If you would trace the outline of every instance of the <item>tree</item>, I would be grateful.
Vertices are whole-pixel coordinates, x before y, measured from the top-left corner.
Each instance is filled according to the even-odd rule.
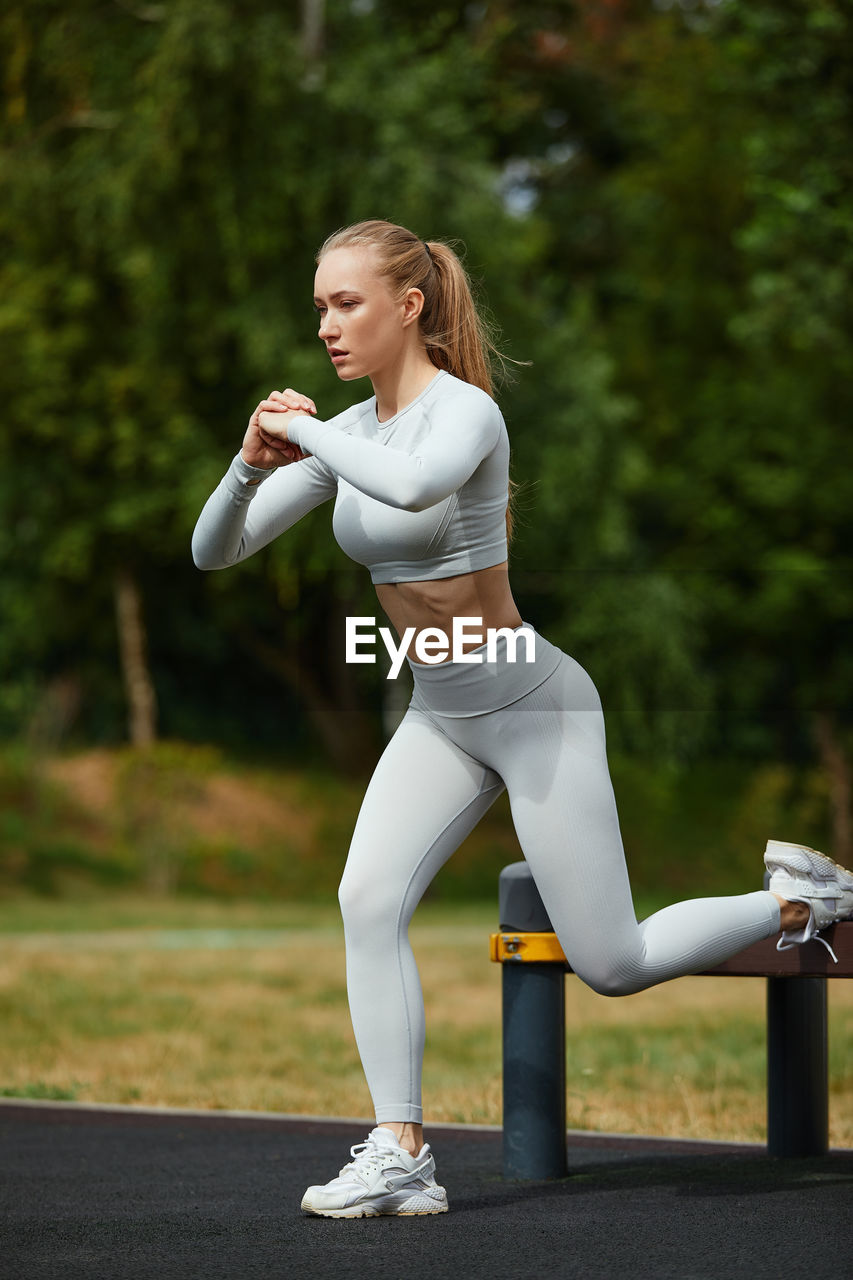
[[[553,236],[553,250],[590,289],[616,374],[615,389],[640,406],[633,421],[639,463],[625,524],[633,531],[640,562],[666,570],[688,616],[698,617],[705,639],[706,687],[714,694],[705,743],[721,751],[807,760],[816,747],[832,794],[834,846],[839,857],[850,856],[850,708],[853,674],[847,635],[851,621],[850,544],[853,481],[838,461],[851,411],[851,103],[850,14],[838,1],[730,3],[653,13],[631,4],[608,6],[609,22],[590,23],[582,8],[549,47],[562,72],[554,80],[552,162],[531,166],[534,206]],[[568,87],[588,77],[611,107],[594,115],[576,107]]]
[[[81,682],[90,729],[104,703],[103,671],[111,647],[114,616],[123,624],[128,688],[143,691],[154,683],[167,628],[161,618],[194,635],[195,649],[211,648],[188,612],[199,599],[186,547],[200,506],[236,448],[250,407],[278,381],[310,387],[325,414],[342,407],[342,393],[314,337],[310,310],[313,249],[332,227],[376,211],[417,224],[431,211],[428,235],[452,230],[483,249],[485,265],[508,260],[494,240],[507,223],[485,135],[471,124],[486,118],[486,63],[478,47],[443,10],[416,35],[403,23],[381,26],[378,15],[333,5],[324,32],[260,1],[180,0],[173,7],[81,4],[70,10],[52,0],[14,7],[3,19],[11,105],[0,155],[5,189],[10,193],[0,216],[3,249],[1,330],[8,356],[0,376],[6,413],[0,485],[9,570],[1,588],[11,605],[2,642],[9,670],[25,668],[35,681],[73,671]],[[366,611],[365,576],[350,567],[325,532],[329,513],[319,513],[250,565],[204,588],[212,626],[224,626],[248,673],[242,678],[259,687],[282,681],[309,714],[327,749],[340,764],[364,762],[379,719],[370,709],[361,674],[343,663],[343,628],[330,631],[329,615]],[[7,683],[6,706],[12,715],[25,703],[18,678]],[[176,722],[170,700],[159,698],[166,732]],[[155,676],[142,671],[147,631]]]
[[[375,611],[367,578],[333,546],[324,509],[237,571],[199,578],[186,550],[195,516],[235,450],[250,408],[276,382],[309,390],[327,416],[361,390],[338,384],[312,332],[312,254],[327,231],[363,216],[389,216],[429,235],[461,238],[520,368],[502,395],[520,487],[512,566],[525,613],[592,666],[621,745],[683,757],[700,749],[808,761],[816,748],[834,785],[838,849],[849,799],[849,481],[836,460],[849,405],[850,256],[850,19],[841,0],[650,6],[643,0],[470,6],[421,0],[267,6],[263,0],[178,0],[170,6],[32,1],[2,15],[8,107],[0,136],[0,305],[2,424],[0,435],[0,722],[17,729],[45,688],[62,724],[80,703],[82,732],[115,737],[123,718],[115,616],[139,619],[125,640],[134,689],[155,688],[162,732],[281,740],[300,761],[316,740],[341,764],[367,764],[379,740],[382,670],[347,667],[332,616]],[[116,586],[139,607],[117,612]]]

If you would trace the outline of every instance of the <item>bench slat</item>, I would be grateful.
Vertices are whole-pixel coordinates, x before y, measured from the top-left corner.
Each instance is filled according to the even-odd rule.
[[[718,966],[702,971],[697,976],[808,977],[853,978],[853,921],[829,926],[822,935],[838,956],[838,963],[834,962],[826,948],[814,940],[782,952],[776,951],[776,937],[759,941]],[[572,972],[564,956],[556,935],[551,932],[503,931],[491,936],[491,958],[498,963],[543,963],[562,964],[567,972]]]
[[[841,978],[853,976],[853,923],[847,922],[828,927],[821,935],[834,950],[838,958],[837,965],[824,946],[814,940],[781,952],[776,950],[776,938],[766,939],[754,944],[729,960],[704,972],[710,975],[777,977],[791,976]]]

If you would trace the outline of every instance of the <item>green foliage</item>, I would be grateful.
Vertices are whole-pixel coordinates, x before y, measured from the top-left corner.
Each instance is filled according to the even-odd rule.
[[[27,890],[41,894],[58,894],[73,881],[115,886],[129,880],[130,867],[111,852],[106,854],[93,839],[91,825],[69,794],[47,778],[29,753],[18,747],[4,750],[0,755],[0,892]]]
[[[815,4],[770,0],[748,5],[734,0],[716,7],[672,6],[652,15],[647,6],[625,4],[609,17],[579,8],[562,44],[551,45],[552,72],[539,86],[543,119],[550,121],[550,144],[533,137],[527,192],[569,279],[590,292],[614,371],[613,391],[634,407],[621,457],[628,472],[623,526],[631,536],[629,566],[646,574],[651,603],[640,612],[652,624],[663,570],[677,621],[669,628],[661,611],[656,643],[668,633],[678,663],[702,672],[687,698],[677,740],[722,752],[810,755],[816,712],[831,716],[836,742],[848,756],[852,669],[846,636],[853,613],[849,554],[853,493],[849,468],[839,465],[850,415],[851,111],[850,13],[836,0]],[[643,682],[619,672],[617,698],[636,699]],[[604,673],[617,669],[601,632],[595,658]],[[636,625],[636,604],[619,642],[630,648]],[[641,743],[619,713],[620,739],[636,746]],[[567,609],[564,632],[585,636],[583,620],[576,631]],[[619,467],[611,467],[610,497],[619,484]],[[596,529],[595,548],[608,545]]]
[[[0,897],[17,900],[23,896],[90,898],[109,891],[131,892],[166,903],[169,895],[192,899],[334,903],[363,787],[332,773],[247,770],[206,749],[165,741],[146,751],[128,748],[101,754],[89,765],[98,784],[90,796],[60,776],[48,777],[37,759],[17,751],[0,753]],[[798,838],[818,848],[827,846],[826,781],[817,771],[763,764],[746,770],[740,760],[694,760],[689,766],[665,767],[637,757],[613,756],[611,768],[638,912],[643,915],[678,898],[749,891],[761,886],[761,853],[767,838],[797,831]],[[494,901],[500,868],[521,858],[505,794],[500,798],[437,877],[428,895],[435,901]],[[267,815],[261,825],[255,819],[260,808]]]
[[[851,409],[851,16],[843,0],[732,0],[712,5],[453,4],[329,1],[321,40],[312,44],[304,7],[200,0],[144,7],[35,0],[7,7],[0,21],[7,98],[0,134],[0,398],[0,735],[33,731],[60,682],[73,683],[78,737],[114,741],[124,732],[112,595],[117,571],[131,573],[146,601],[151,661],[165,737],[214,738],[301,763],[335,752],[339,766],[368,764],[378,750],[381,671],[342,666],[342,616],[376,611],[368,580],[335,548],[324,509],[237,571],[200,579],[189,562],[188,539],[198,511],[235,450],[255,399],[274,385],[304,386],[327,416],[369,389],[339,385],[315,338],[310,302],[314,250],[331,229],[369,214],[405,221],[423,234],[460,239],[519,367],[500,397],[511,431],[520,496],[513,565],[522,612],[584,661],[602,688],[614,746],[683,761],[707,752],[808,761],[818,717],[833,759],[850,757],[851,479],[842,451]],[[240,854],[222,850],[218,875],[228,882]],[[199,853],[192,883],[211,875]]]
[[[203,799],[203,784],[219,762],[215,752],[207,748],[189,747],[171,742],[161,742],[144,749],[126,748],[119,757],[115,787],[116,809],[119,819],[117,834],[121,845],[127,850],[148,889],[156,893],[166,893],[181,886],[184,866],[193,860],[193,840],[182,814],[188,804]]]

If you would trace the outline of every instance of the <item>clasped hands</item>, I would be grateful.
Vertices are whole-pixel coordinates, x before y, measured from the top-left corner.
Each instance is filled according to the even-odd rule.
[[[316,406],[310,398],[289,388],[284,391],[272,391],[267,398],[260,402],[251,416],[243,442],[241,455],[247,464],[264,469],[270,469],[301,460],[307,456],[299,447],[288,439],[288,423],[298,414],[317,414]]]

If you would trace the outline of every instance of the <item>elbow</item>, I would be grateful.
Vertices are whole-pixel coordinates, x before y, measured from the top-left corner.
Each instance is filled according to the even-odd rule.
[[[210,571],[226,567],[228,563],[221,558],[213,555],[210,548],[206,547],[201,540],[194,538],[191,545],[192,560],[196,568],[202,571]]]
[[[414,484],[410,486],[404,486],[396,496],[394,505],[405,511],[415,513],[426,510],[440,501],[445,495],[433,493],[424,486],[419,484]]]
[[[194,565],[198,570],[206,572],[211,571],[224,566],[214,562],[208,557],[198,555],[194,552],[192,557]]]
[[[385,487],[393,489],[393,498],[384,500],[398,509],[414,513],[422,512],[435,505],[448,495],[439,491],[434,478],[430,476],[426,468],[413,465],[399,469],[392,482]]]

